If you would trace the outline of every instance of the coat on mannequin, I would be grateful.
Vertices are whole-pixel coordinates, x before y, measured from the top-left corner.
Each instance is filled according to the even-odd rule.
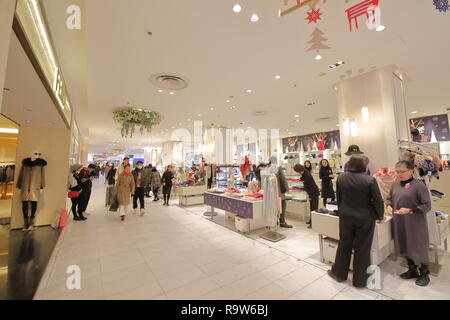
[[[286,212],[286,205],[287,207],[286,199],[286,195],[289,191],[289,187],[285,176],[282,168],[278,165],[278,161],[276,156],[272,156],[269,161],[270,161],[270,172],[276,175],[278,182],[279,193],[281,197],[282,210],[279,221],[280,223],[280,227],[285,228],[292,228],[292,226],[286,223],[286,218],[285,220]]]
[[[40,194],[45,186],[45,174],[44,167],[48,164],[45,160],[40,158],[42,154],[38,151],[33,151],[30,158],[26,158],[22,161],[22,165],[16,187],[21,190],[21,197],[24,220],[24,226],[23,231],[31,231],[34,226],[34,221],[37,208],[37,203],[39,200]],[[31,215],[29,215],[29,208],[31,204]]]

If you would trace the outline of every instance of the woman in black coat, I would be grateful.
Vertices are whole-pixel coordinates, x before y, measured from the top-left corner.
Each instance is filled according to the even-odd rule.
[[[322,182],[321,184],[322,188],[322,192],[323,204],[326,208],[327,200],[327,198],[331,198],[332,201],[335,201],[335,193],[333,187],[333,180],[335,177],[331,168],[329,164],[328,160],[324,159],[321,162],[320,167],[319,176]]]
[[[162,205],[166,205],[169,206],[169,203],[171,191],[173,184],[174,175],[172,171],[172,166],[168,165],[170,166],[167,166],[166,170],[163,174],[161,181],[163,188],[164,204]]]
[[[376,180],[371,176],[366,175],[368,162],[368,158],[364,156],[352,156],[349,162],[349,172],[340,175],[337,180],[337,197],[339,217],[339,242],[334,265],[327,273],[338,282],[346,281],[348,274],[352,253],[354,250],[353,271],[353,286],[361,288],[367,286],[368,275],[367,270],[371,263],[370,254],[372,246],[376,220],[384,221],[384,203]]]

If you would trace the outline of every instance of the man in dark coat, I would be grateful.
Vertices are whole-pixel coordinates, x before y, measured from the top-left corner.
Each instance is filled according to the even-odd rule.
[[[88,219],[84,215],[88,206],[91,194],[92,186],[92,182],[95,177],[95,171],[96,167],[94,164],[90,164],[87,169],[85,168],[81,170],[79,175],[82,187],[82,191],[80,195],[78,210],[79,217],[83,220]]]

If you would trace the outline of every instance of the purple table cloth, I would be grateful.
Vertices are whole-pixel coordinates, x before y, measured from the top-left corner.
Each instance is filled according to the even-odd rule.
[[[227,211],[236,214],[241,217],[249,219],[253,219],[253,203],[246,201],[241,200],[227,197],[219,195],[215,195],[210,193],[204,193],[204,203],[209,206]]]

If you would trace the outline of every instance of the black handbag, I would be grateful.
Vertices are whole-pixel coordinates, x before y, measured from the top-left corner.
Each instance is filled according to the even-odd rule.
[[[113,212],[117,212],[119,207],[119,204],[117,200],[117,196],[114,196],[112,203],[109,209],[109,211]]]

